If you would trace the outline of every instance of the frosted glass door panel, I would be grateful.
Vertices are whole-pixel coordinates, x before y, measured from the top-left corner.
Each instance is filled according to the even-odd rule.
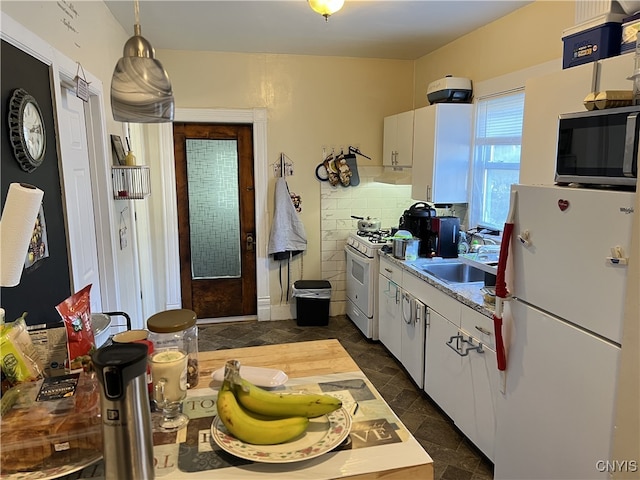
[[[237,140],[186,139],[189,216],[192,275],[192,279],[207,279],[241,277],[239,200]]]

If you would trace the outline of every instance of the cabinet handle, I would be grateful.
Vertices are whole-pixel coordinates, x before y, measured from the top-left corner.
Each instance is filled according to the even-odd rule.
[[[492,332],[480,326],[476,325],[475,328],[477,330],[481,332],[482,334],[490,336],[492,333]]]
[[[459,356],[463,357],[468,355],[472,351],[476,351],[479,353],[484,353],[483,345],[480,341],[476,347],[473,343],[473,338],[471,337],[465,340],[464,336],[459,334],[451,337],[447,343],[446,341],[447,346],[456,352]],[[463,353],[461,347],[460,342],[469,344],[470,345]],[[455,339],[456,343],[456,348],[452,344]]]
[[[392,273],[394,272],[390,269],[385,267],[384,269],[386,272],[391,274]]]
[[[428,327],[430,326],[430,309],[427,308],[425,312],[425,326]]]
[[[427,201],[432,201],[431,198],[431,186],[429,185],[427,185],[427,192],[426,190]]]
[[[453,350],[459,355],[461,356],[465,356],[459,349],[459,341],[463,339],[462,335],[457,335],[450,337],[449,341],[445,343],[447,346]],[[455,347],[451,344],[455,341],[456,341],[456,345]]]

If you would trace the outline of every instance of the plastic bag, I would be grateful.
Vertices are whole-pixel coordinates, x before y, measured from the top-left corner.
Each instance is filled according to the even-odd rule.
[[[91,323],[90,298],[90,291],[92,284],[85,287],[81,290],[57,305],[56,309],[62,318],[66,326],[69,367],[71,371],[77,370],[81,368],[86,371],[92,371],[91,355],[96,348],[94,335]]]
[[[0,345],[1,367],[10,384],[14,385],[19,383],[37,380],[43,377],[43,364],[32,342],[26,327],[26,323],[24,319],[25,314],[14,322],[1,325],[0,340]]]

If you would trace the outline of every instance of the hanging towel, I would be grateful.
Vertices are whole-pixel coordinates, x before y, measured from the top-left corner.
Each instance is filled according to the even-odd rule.
[[[285,179],[281,177],[277,179],[275,189],[275,203],[273,221],[268,247],[268,254],[273,254],[274,259],[287,259],[306,250],[307,241],[304,226],[299,218],[291,199],[289,189]]]

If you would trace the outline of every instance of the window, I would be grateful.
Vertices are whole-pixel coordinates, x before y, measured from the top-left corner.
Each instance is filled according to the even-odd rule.
[[[509,209],[511,185],[519,182],[520,159],[524,103],[524,90],[479,99],[476,105],[476,120],[472,175],[471,209],[469,217],[471,227],[480,226],[498,229],[502,229]]]

